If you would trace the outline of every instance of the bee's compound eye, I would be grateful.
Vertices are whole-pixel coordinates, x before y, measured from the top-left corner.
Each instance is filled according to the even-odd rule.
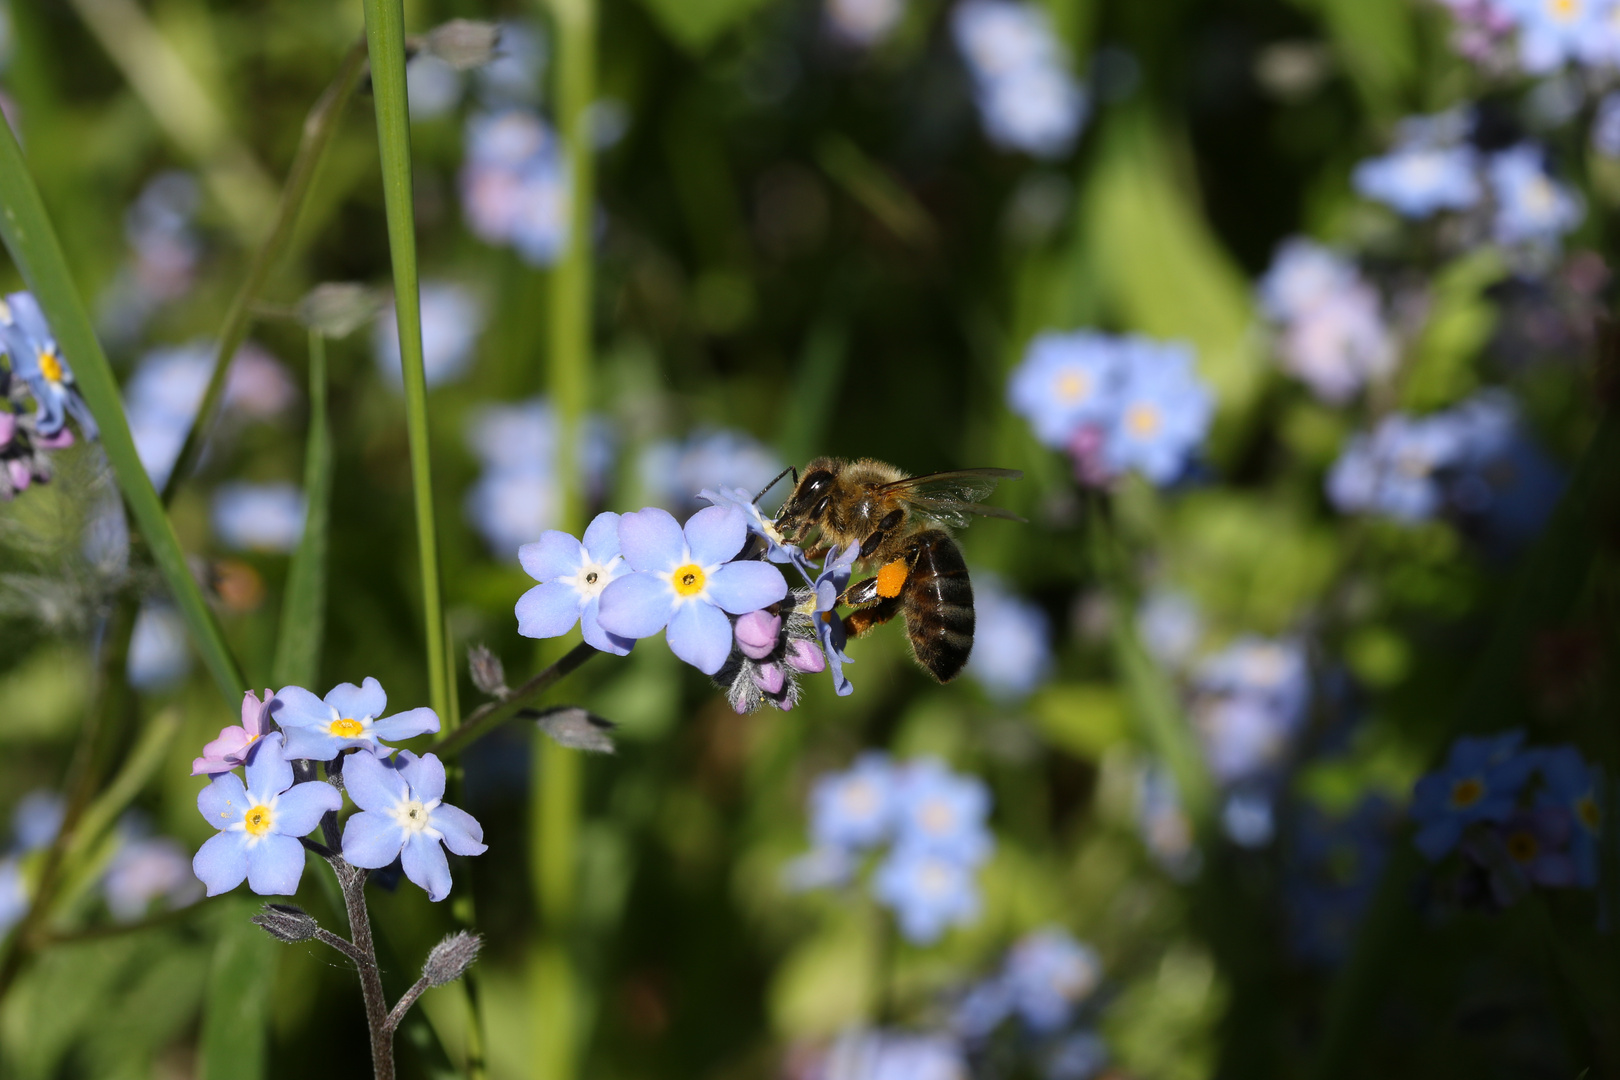
[[[830,495],[820,499],[815,505],[811,511],[810,516],[811,520],[818,520],[825,514],[830,504]]]
[[[807,474],[802,483],[803,495],[808,498],[819,494],[829,486],[833,478],[832,473],[825,470],[818,470],[812,473]]]

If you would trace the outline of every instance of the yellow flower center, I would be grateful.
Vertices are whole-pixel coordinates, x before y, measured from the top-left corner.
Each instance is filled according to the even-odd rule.
[[[1066,402],[1073,402],[1078,401],[1085,397],[1089,389],[1089,381],[1084,373],[1077,371],[1066,371],[1058,379],[1056,385],[1056,391],[1059,398]]]
[[[1517,863],[1528,863],[1535,859],[1539,851],[1539,845],[1534,835],[1527,830],[1520,829],[1513,832],[1507,837],[1506,846],[1509,854]]]
[[[1590,795],[1585,795],[1576,801],[1575,808],[1576,816],[1589,831],[1596,833],[1599,829],[1601,818],[1600,812],[1595,798]]]
[[[1456,782],[1453,786],[1450,797],[1451,806],[1455,809],[1465,809],[1479,802],[1485,794],[1485,787],[1482,781],[1477,778],[1471,777]]]
[[[1127,415],[1127,424],[1133,434],[1142,437],[1150,437],[1155,434],[1161,425],[1161,419],[1159,411],[1153,406],[1145,404],[1138,404],[1130,409]]]
[[[42,373],[47,380],[54,383],[60,383],[63,378],[63,369],[60,362],[52,352],[45,350],[38,352],[38,360]]]
[[[684,597],[697,595],[703,592],[705,585],[705,574],[701,567],[694,564],[688,564],[675,570],[672,575],[672,580],[677,594]]]
[[[358,738],[362,736],[365,730],[362,722],[351,718],[341,718],[332,721],[329,726],[329,733],[340,738]]]
[[[1554,17],[1564,19],[1572,19],[1578,15],[1580,6],[1580,0],[1549,0],[1548,9]]]
[[[261,804],[253,807],[244,814],[244,822],[245,830],[254,837],[262,837],[270,832],[273,821],[273,816],[269,807]]]

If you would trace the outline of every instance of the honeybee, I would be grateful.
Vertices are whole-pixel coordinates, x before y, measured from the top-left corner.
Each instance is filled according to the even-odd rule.
[[[912,477],[893,465],[870,459],[851,461],[823,456],[808,463],[802,476],[794,471],[794,487],[774,521],[786,541],[802,546],[814,529],[818,551],[859,544],[858,564],[877,568],[876,575],[848,586],[838,603],[856,608],[843,621],[848,637],[859,637],[902,613],[916,661],[940,683],[951,681],[965,665],[971,650],[975,621],[971,583],[961,551],[945,527],[965,528],[976,515],[1023,521],[1018,515],[981,503],[999,481],[1021,479],[1021,470],[986,468],[941,472]]]

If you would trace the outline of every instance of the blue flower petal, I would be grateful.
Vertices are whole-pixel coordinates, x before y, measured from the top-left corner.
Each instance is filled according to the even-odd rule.
[[[295,895],[305,864],[305,849],[296,838],[272,833],[261,838],[256,845],[247,850],[249,889],[260,895]]]
[[[561,636],[569,632],[579,620],[583,605],[581,593],[572,585],[554,581],[532,587],[520,597],[515,606],[519,635],[534,638],[548,638]]]
[[[343,768],[344,786],[353,802],[364,811],[385,812],[409,797],[407,782],[397,769],[385,758],[366,750],[346,757]]]
[[[426,733],[438,732],[440,728],[440,720],[431,707],[418,707],[377,721],[372,727],[371,731],[377,738],[385,740],[400,740]]]
[[[205,884],[208,896],[215,896],[235,888],[248,876],[248,863],[245,833],[219,833],[205,842],[193,858],[193,870],[196,877]]]
[[[265,802],[292,786],[294,778],[292,769],[284,754],[281,737],[275,732],[261,739],[245,767],[247,788],[250,798],[256,801]]]
[[[251,806],[245,787],[235,773],[223,773],[215,776],[198,794],[198,808],[202,815],[214,828],[222,830],[239,820]]]
[[[437,841],[430,839],[422,833],[416,833],[407,840],[402,851],[402,867],[407,877],[426,891],[431,901],[440,901],[449,893],[451,885],[451,877],[446,856]]]
[[[618,527],[622,555],[634,571],[669,571],[682,564],[687,555],[686,539],[676,519],[666,511],[658,508],[650,508],[622,515]]]
[[[523,570],[536,580],[542,582],[552,582],[559,578],[573,575],[583,563],[586,550],[577,539],[566,533],[555,530],[546,530],[538,541],[519,547],[519,560]]]
[[[710,573],[706,583],[706,595],[711,602],[730,613],[739,615],[758,610],[785,598],[788,590],[785,578],[777,567],[765,562],[746,561],[725,564]]]
[[[342,683],[332,689],[325,697],[325,703],[337,712],[341,718],[357,719],[380,716],[386,711],[387,697],[379,682],[374,677],[366,677],[362,686],[357,687],[350,683]]]
[[[364,811],[347,818],[341,843],[343,858],[352,865],[368,869],[377,869],[389,865],[400,853],[406,838],[405,831],[385,813]]]
[[[725,562],[738,554],[747,538],[747,525],[745,516],[733,507],[711,506],[698,511],[686,522],[684,534],[694,562],[705,567]]]
[[[650,573],[633,573],[616,579],[606,586],[599,598],[598,623],[607,632],[624,638],[637,639],[651,636],[666,626],[675,608],[675,595],[672,587],[664,574]],[[625,515],[626,520],[635,515]]]
[[[443,798],[446,784],[445,770],[441,761],[436,755],[430,753],[419,758],[408,751],[401,751],[398,756],[400,774],[410,786],[412,796],[417,800],[426,803]]]
[[[321,781],[311,781],[295,785],[281,795],[275,810],[273,826],[275,832],[292,837],[305,836],[316,828],[324,812],[340,810],[342,803],[342,795],[332,784]]]
[[[456,807],[442,803],[432,811],[430,820],[433,827],[441,832],[444,844],[454,853],[466,856],[479,855],[488,849],[482,841],[483,831],[481,825],[468,813]]]
[[[730,622],[718,608],[703,602],[689,602],[679,606],[670,620],[666,638],[671,649],[679,658],[711,676],[723,666],[731,650],[732,634]]]
[[[620,515],[613,512],[603,512],[595,517],[585,531],[583,538],[583,545],[593,562],[603,563],[621,554],[619,531]]]
[[[271,706],[273,719],[284,729],[319,726],[323,727],[331,721],[331,708],[311,691],[298,686],[287,686],[278,691]],[[291,758],[303,756],[290,754]]]
[[[337,756],[346,747],[353,744],[353,740],[344,740],[312,727],[295,727],[286,729],[284,733],[286,741],[284,756],[289,760],[306,760],[329,761]]]
[[[600,603],[600,597],[593,597],[586,603],[579,620],[583,638],[586,643],[602,651],[618,655],[627,655],[634,644],[634,639],[611,634],[601,627],[598,618]]]

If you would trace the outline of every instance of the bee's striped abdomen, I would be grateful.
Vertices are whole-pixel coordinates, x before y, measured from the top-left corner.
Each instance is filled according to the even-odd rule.
[[[939,682],[948,682],[960,672],[971,652],[975,621],[971,583],[961,551],[949,535],[935,528],[918,533],[912,542],[912,568],[903,592],[905,623],[917,659]]]

